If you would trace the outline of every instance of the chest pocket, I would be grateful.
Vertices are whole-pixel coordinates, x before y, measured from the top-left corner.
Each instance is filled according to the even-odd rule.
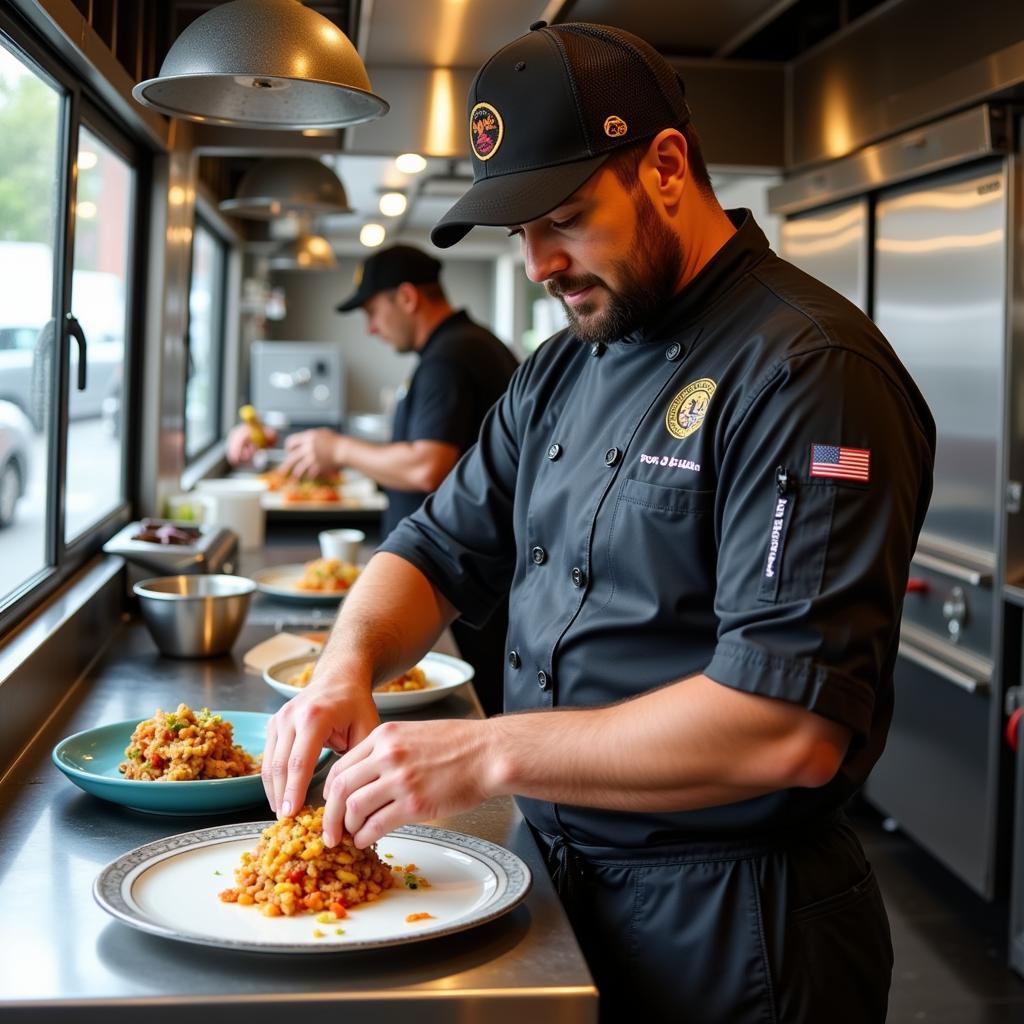
[[[615,502],[608,542],[608,561],[612,583],[608,602],[637,602],[636,609],[645,618],[667,612],[677,615],[687,606],[713,604],[716,558],[714,515],[716,491],[687,489],[627,478],[622,484]]]

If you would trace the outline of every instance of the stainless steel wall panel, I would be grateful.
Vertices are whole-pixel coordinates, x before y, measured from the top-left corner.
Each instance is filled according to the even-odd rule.
[[[918,383],[936,419],[938,434],[934,493],[924,528],[930,533],[984,551],[995,551],[997,539],[996,509],[1001,507],[1000,478],[1006,307],[1006,173],[1001,163],[890,192],[879,200],[876,210],[875,288],[874,319]]]
[[[841,157],[875,141],[1002,94],[1024,81],[1024,3],[1001,0],[975,0],[968,6],[960,0],[903,0],[883,6],[795,61],[789,70],[787,119],[790,129],[785,166],[800,167]]]

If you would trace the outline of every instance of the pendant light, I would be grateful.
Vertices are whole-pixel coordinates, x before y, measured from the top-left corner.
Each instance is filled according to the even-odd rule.
[[[328,18],[303,6],[298,0],[233,0],[209,10],[189,25],[175,41],[165,57],[158,77],[141,82],[132,89],[135,100],[175,117],[222,125],[289,130],[336,128],[370,121],[385,115],[390,105],[372,92],[366,69],[348,37]]]
[[[330,242],[322,236],[304,233],[285,243],[269,257],[269,268],[276,270],[312,270],[325,271],[337,269],[337,263]]]
[[[241,179],[235,197],[218,203],[222,212],[243,218],[268,219],[289,215],[310,215],[343,214],[352,212],[343,184],[334,172],[319,160],[308,157],[288,157],[262,160],[252,166]]]

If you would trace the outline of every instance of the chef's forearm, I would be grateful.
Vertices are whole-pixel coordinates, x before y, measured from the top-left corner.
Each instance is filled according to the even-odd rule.
[[[459,453],[455,445],[437,441],[396,442],[385,444],[369,442],[341,434],[335,442],[335,461],[337,465],[358,470],[385,487],[399,490],[433,492],[456,463]]]
[[[422,573],[406,560],[389,553],[379,553],[373,556],[344,602],[317,666],[314,678],[317,682],[350,678],[369,678],[375,683],[394,677],[418,661],[430,648],[457,613],[447,600],[441,596]]]
[[[620,704],[602,708],[508,715],[489,721],[488,788],[495,793],[510,793],[554,802],[632,811],[680,811],[734,802],[790,787],[823,785],[835,774],[848,742],[848,731],[799,707],[733,690],[700,675]]]

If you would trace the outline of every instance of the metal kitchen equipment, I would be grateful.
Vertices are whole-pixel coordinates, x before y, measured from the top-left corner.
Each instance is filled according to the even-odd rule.
[[[278,412],[292,425],[326,426],[340,428],[345,415],[345,367],[340,342],[276,341],[258,341],[251,346],[251,401],[261,415]]]
[[[1022,575],[1024,540],[1012,541],[1021,528],[1007,499],[1024,473],[1010,469],[1019,432],[1012,429],[1014,381],[1020,379],[1013,334],[1011,280],[1020,211],[1021,176],[1012,153],[1009,108],[984,104],[860,151],[833,164],[790,178],[770,194],[774,211],[786,214],[780,253],[832,286],[871,314],[921,388],[935,417],[938,432],[934,493],[908,580],[895,677],[896,704],[886,750],[865,785],[865,797],[981,895],[991,900],[1004,885],[1008,860],[1007,770],[1003,753],[1004,694],[1009,682],[1004,671],[1003,582]]]

